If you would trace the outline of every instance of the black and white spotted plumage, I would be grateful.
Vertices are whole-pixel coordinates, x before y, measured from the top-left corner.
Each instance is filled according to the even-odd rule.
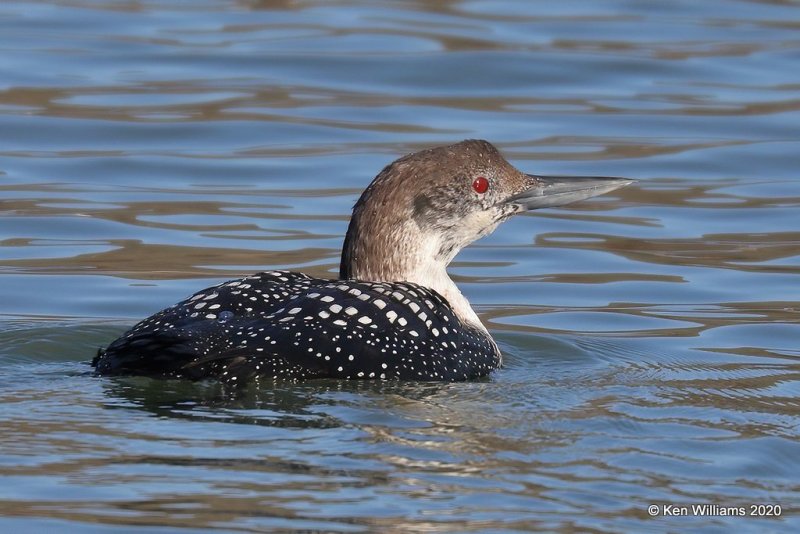
[[[189,298],[140,322],[99,354],[94,363],[98,373],[103,375],[130,374],[200,379],[217,378],[229,383],[242,383],[257,377],[299,379],[322,377],[358,379],[464,380],[486,375],[500,364],[500,354],[489,335],[461,322],[439,293],[415,284],[314,279],[298,272],[271,271],[228,282],[200,291]]]

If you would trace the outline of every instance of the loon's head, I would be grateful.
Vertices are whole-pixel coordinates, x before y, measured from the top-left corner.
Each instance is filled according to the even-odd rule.
[[[462,248],[493,231],[501,222],[515,214],[538,208],[558,206],[606,193],[629,184],[634,180],[599,177],[556,177],[525,174],[511,165],[491,143],[480,140],[466,140],[454,145],[432,148],[404,156],[385,167],[363,193],[355,205],[342,252],[339,277],[371,281],[409,281],[435,289],[451,301],[463,298],[447,275],[445,268]]]

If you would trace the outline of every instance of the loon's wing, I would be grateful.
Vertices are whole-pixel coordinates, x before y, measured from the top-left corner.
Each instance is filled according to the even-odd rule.
[[[233,321],[252,320],[267,316],[277,309],[287,300],[304,293],[312,284],[322,282],[303,274],[285,271],[269,271],[222,283],[200,291],[188,298],[141,321],[106,348],[99,350],[92,363],[99,374],[108,375],[136,374],[140,375],[181,376],[183,366],[195,360],[201,355],[215,353],[229,348],[226,332]]]
[[[303,279],[280,283],[282,288],[290,284],[298,286],[266,311],[262,310],[255,316],[240,306],[242,295],[221,297],[220,288],[234,287],[231,282],[203,292],[142,322],[106,350],[99,358],[97,369],[100,374],[151,374],[194,378],[215,377],[231,383],[242,383],[254,377],[289,378],[325,377],[436,380],[460,380],[485,375],[499,364],[499,356],[488,337],[464,325],[454,314],[448,303],[437,292],[412,284]],[[217,304],[202,306],[198,315],[192,306],[217,293],[207,301]],[[278,273],[287,279],[290,273]]]

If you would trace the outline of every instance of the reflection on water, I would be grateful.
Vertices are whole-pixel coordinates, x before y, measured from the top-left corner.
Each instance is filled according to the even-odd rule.
[[[799,8],[794,2],[716,0],[696,3],[462,2],[379,4],[226,0],[129,2],[44,0],[2,3],[0,15],[0,295],[0,529],[76,531],[122,527],[208,531],[327,530],[351,532],[590,530],[600,532],[689,529],[758,531],[797,530],[800,404],[800,270],[797,39]],[[502,346],[506,366],[486,380],[463,384],[280,382],[234,393],[212,383],[92,378],[87,364],[94,351],[143,316],[217,281],[266,268],[300,269],[319,277],[335,276],[350,207],[371,177],[399,154],[470,137],[491,139],[520,169],[543,174],[619,175],[640,179],[636,185],[574,206],[519,216],[461,254],[450,271]],[[782,518],[651,518],[649,503],[742,505],[755,502],[782,505]]]

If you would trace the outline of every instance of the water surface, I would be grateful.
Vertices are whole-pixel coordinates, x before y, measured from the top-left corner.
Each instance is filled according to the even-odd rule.
[[[800,490],[800,180],[800,5],[790,1],[622,2],[342,2],[41,0],[3,3],[0,9],[0,413],[0,529],[24,531],[54,528],[68,532],[171,531],[511,532],[536,530],[760,532],[798,530]],[[450,271],[499,342],[507,365],[483,381],[453,384],[316,381],[299,384],[278,382],[233,395],[212,384],[89,376],[92,353],[141,318],[211,284],[258,270],[284,268],[334,277],[351,206],[367,182],[392,159],[413,150],[468,138],[488,138],[526,172],[625,176],[639,179],[635,186],[573,206],[521,215],[460,254]],[[780,504],[782,517],[662,517],[663,504],[737,506]]]

